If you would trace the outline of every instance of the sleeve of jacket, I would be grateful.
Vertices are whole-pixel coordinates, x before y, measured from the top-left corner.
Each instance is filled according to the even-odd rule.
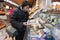
[[[11,21],[10,21],[13,27],[14,27],[19,30],[23,27],[23,22],[20,22],[16,21],[18,14],[19,14],[18,11],[14,11],[11,17]],[[21,16],[20,17],[21,19]]]

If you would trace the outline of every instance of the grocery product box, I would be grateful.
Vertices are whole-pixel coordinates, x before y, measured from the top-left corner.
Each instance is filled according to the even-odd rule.
[[[41,36],[40,38],[39,35],[29,35],[28,38],[28,40],[41,40]]]
[[[36,37],[32,37],[31,40],[40,40],[40,38]]]

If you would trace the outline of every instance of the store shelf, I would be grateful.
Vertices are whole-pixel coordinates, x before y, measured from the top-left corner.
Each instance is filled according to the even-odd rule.
[[[0,15],[2,15],[6,13],[2,11],[1,12],[0,10]]]
[[[6,27],[5,23],[1,20],[0,21],[0,29],[4,28],[5,27]]]
[[[60,12],[47,12],[45,13],[56,14],[60,14]]]

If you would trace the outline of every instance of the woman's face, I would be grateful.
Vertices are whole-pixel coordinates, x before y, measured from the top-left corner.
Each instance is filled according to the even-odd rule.
[[[29,5],[28,5],[24,7],[23,6],[23,10],[27,12],[29,12]]]

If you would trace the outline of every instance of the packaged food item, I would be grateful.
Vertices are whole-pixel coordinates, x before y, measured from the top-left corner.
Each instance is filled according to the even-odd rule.
[[[42,19],[38,20],[40,21],[40,23],[44,24],[45,22],[46,21]]]
[[[4,28],[6,25],[5,26],[4,21],[0,20],[0,29]]]
[[[5,40],[6,36],[6,33],[5,35],[3,31],[0,31],[0,40]]]
[[[60,17],[58,20],[58,24],[60,24]]]
[[[45,40],[55,40],[53,36],[51,35],[47,35],[45,38]]]
[[[47,28],[43,29],[45,33],[51,35],[51,30]]]
[[[0,30],[0,38],[2,36],[2,32]]]

